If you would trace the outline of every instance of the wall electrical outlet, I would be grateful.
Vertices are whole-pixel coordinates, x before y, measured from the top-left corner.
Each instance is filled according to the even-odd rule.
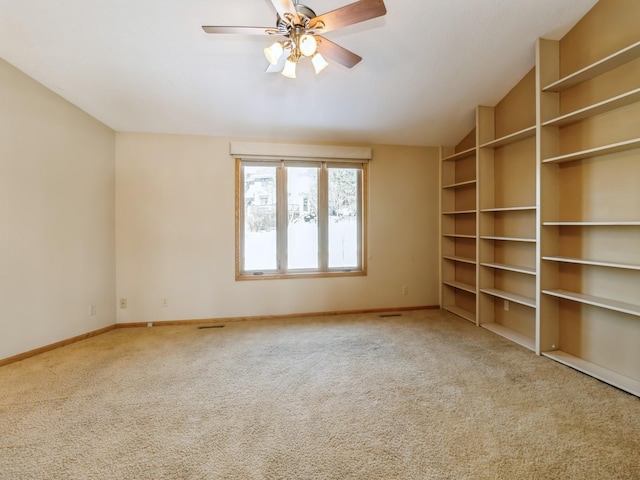
[[[402,294],[404,295],[408,295],[409,291],[408,286],[403,286],[402,289]]]
[[[125,298],[121,298],[120,301],[120,308],[122,309],[126,309],[127,307],[127,299]]]
[[[162,307],[168,307],[168,300],[167,298],[163,298],[162,301]]]
[[[90,316],[95,316],[97,312],[97,308],[95,304],[91,304],[90,307],[90,312],[89,310]]]

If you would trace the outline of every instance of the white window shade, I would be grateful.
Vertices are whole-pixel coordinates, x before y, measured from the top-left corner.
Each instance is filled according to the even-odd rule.
[[[230,142],[230,154],[236,158],[248,159],[285,160],[336,160],[342,162],[355,162],[359,163],[368,162],[372,157],[372,147],[335,146],[325,145],[291,144],[249,142]]]

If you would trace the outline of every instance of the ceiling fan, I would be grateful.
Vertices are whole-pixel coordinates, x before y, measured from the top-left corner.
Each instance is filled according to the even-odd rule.
[[[296,65],[302,57],[309,57],[317,74],[325,68],[328,64],[323,55],[351,69],[363,58],[321,36],[325,33],[387,14],[383,0],[360,0],[324,14],[317,16],[313,10],[295,0],[270,0],[278,13],[275,28],[264,27],[202,26],[204,32],[212,34],[241,34],[279,36],[284,37],[263,50],[270,64],[266,72],[281,72],[285,77],[296,78]]]

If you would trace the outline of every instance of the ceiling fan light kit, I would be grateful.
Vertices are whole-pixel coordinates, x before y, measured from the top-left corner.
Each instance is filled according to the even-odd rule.
[[[264,50],[264,54],[270,65],[268,72],[278,71],[272,67],[280,66],[286,57],[281,73],[288,78],[296,78],[296,67],[301,58],[309,57],[317,75],[329,65],[322,54],[350,69],[361,61],[361,57],[319,35],[333,30],[381,16],[387,14],[383,0],[360,0],[322,15],[318,16],[309,7],[299,4],[297,0],[271,0],[278,13],[276,28],[250,27],[202,26],[205,33],[218,34],[239,34],[278,35],[284,37],[284,40],[278,40]]]

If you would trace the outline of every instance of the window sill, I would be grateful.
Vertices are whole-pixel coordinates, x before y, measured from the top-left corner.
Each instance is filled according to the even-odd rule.
[[[312,278],[329,278],[344,277],[365,276],[367,275],[366,271],[360,270],[352,270],[350,271],[339,271],[317,272],[276,273],[264,273],[260,274],[246,273],[236,273],[236,281],[266,280]]]

